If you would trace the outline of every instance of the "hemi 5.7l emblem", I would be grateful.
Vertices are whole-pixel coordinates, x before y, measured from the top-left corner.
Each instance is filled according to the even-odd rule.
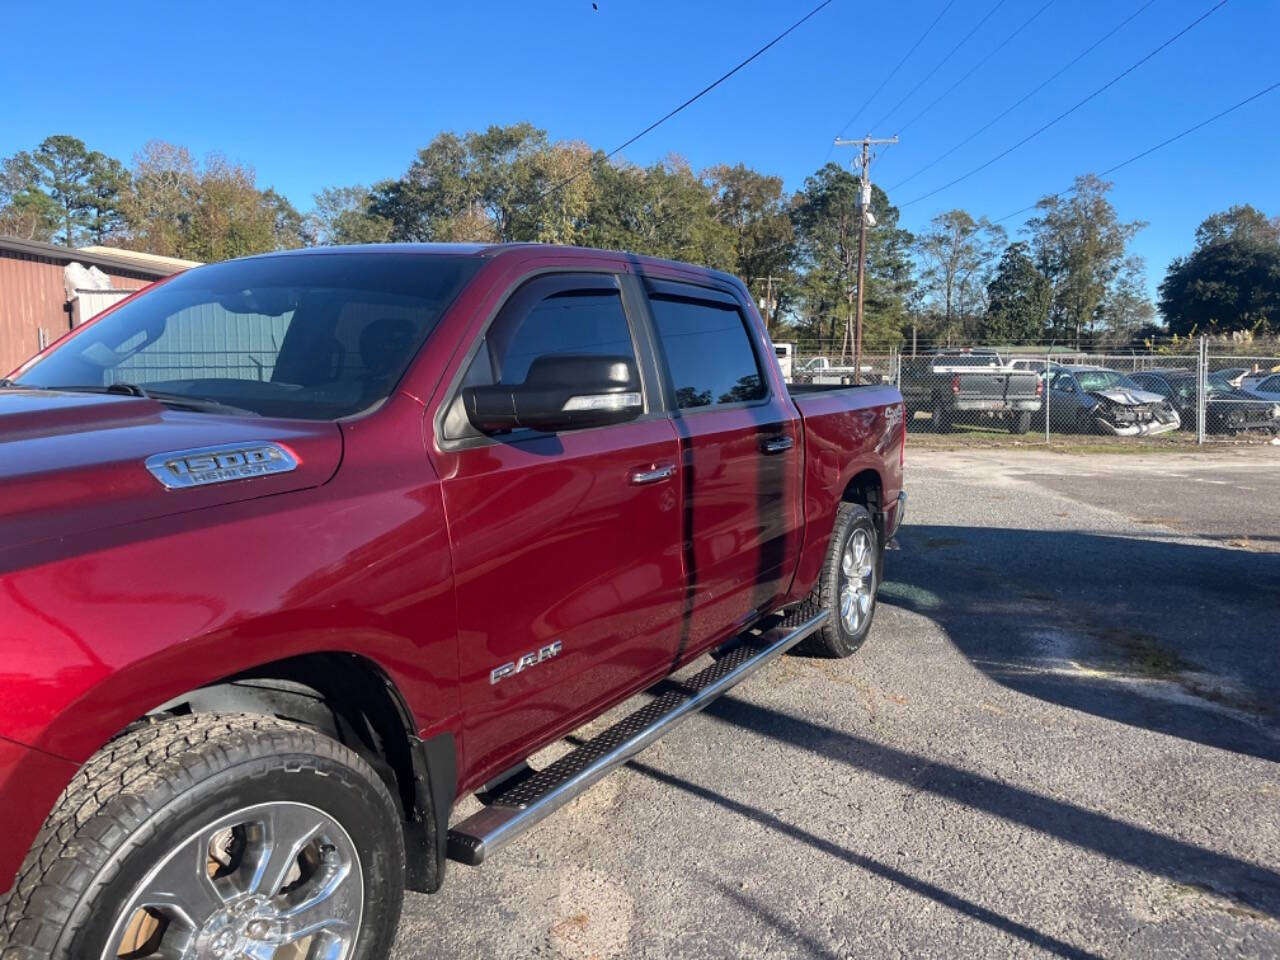
[[[537,650],[524,655],[514,662],[509,662],[493,669],[491,673],[491,684],[496,684],[507,677],[512,676],[556,656],[561,652],[562,646],[561,641],[556,641]]]
[[[298,460],[286,447],[274,442],[248,442],[181,450],[152,455],[145,462],[146,469],[168,489],[180,489],[292,471],[298,467]]]

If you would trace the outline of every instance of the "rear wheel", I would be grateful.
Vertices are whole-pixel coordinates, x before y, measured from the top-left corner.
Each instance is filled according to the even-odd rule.
[[[883,554],[875,526],[867,509],[859,504],[841,503],[822,572],[809,600],[814,608],[828,613],[827,623],[798,646],[802,652],[824,657],[841,658],[852,655],[865,641],[873,619],[883,566]]]
[[[1029,411],[1015,413],[1010,420],[1008,429],[1011,434],[1018,435],[1026,434],[1030,429],[1032,421],[1032,413]]]
[[[13,891],[3,901],[3,960],[233,960],[372,960],[388,954],[403,898],[404,851],[398,810],[381,778],[354,751],[308,728],[265,716],[197,715],[161,721],[119,738],[90,760],[63,794],[29,854]]]

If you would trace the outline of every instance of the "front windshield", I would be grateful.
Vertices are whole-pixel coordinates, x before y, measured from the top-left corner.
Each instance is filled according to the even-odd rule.
[[[1082,390],[1086,392],[1091,392],[1118,388],[1141,389],[1137,383],[1127,376],[1119,372],[1107,370],[1082,370],[1074,374]]]
[[[191,270],[119,307],[65,342],[15,378],[18,385],[46,388],[108,389],[113,384],[134,384],[151,391],[225,404],[268,416],[331,420],[364,410],[388,396],[448,305],[483,262],[474,257],[371,252],[294,255],[231,261]]]

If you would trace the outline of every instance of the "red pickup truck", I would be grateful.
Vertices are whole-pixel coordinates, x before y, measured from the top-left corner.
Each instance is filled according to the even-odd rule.
[[[787,388],[746,288],[723,273],[626,254],[542,246],[391,246],[280,253],[197,268],[149,288],[68,334],[0,384],[0,890],[4,958],[290,958],[367,959],[387,956],[405,890],[435,891],[448,858],[474,865],[750,673],[797,644],[826,657],[852,654],[871,626],[885,547],[902,520],[903,400],[891,386]],[[709,652],[711,665],[562,759],[536,771],[525,760],[546,745]],[[451,819],[455,798],[473,792],[484,804],[476,814]]]

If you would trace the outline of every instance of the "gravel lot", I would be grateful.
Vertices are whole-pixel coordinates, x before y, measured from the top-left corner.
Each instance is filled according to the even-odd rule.
[[[909,452],[909,525],[888,560],[878,619],[865,649],[846,662],[787,656],[476,870],[453,865],[440,895],[409,897],[394,960],[446,957],[688,957],[1280,956],[1280,462],[1280,450],[1256,449],[1187,454],[1066,456],[1040,450]]]

